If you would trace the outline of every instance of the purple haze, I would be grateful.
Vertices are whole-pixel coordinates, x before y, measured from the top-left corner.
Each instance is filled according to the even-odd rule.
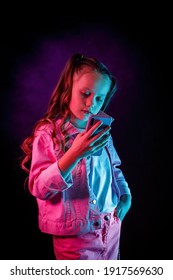
[[[107,112],[111,114],[116,120],[123,122],[127,122],[135,106],[135,103],[139,102],[140,96],[137,81],[140,69],[140,64],[138,60],[138,50],[128,44],[128,40],[109,28],[105,28],[100,27],[86,28],[72,31],[60,36],[46,36],[36,43],[32,53],[28,53],[19,62],[15,70],[15,87],[11,93],[13,104],[13,109],[11,113],[10,130],[13,136],[21,142],[23,138],[29,134],[35,121],[39,119],[46,110],[50,96],[57,82],[59,75],[67,60],[74,52],[79,52],[89,56],[94,56],[106,64],[113,74],[117,77],[119,84],[117,93],[108,108]]]

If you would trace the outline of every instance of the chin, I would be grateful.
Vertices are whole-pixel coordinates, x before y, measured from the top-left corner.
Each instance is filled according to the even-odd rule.
[[[88,120],[89,116],[89,114],[81,114],[77,116],[78,119],[82,121],[84,121]]]
[[[80,120],[85,121],[87,122],[89,118],[89,115],[85,116]]]

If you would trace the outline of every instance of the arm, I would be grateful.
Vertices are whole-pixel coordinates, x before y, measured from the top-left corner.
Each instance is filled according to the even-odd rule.
[[[116,211],[117,217],[119,217],[121,221],[122,221],[129,210],[131,206],[132,202],[132,198],[131,191],[125,178],[122,171],[119,167],[121,165],[121,161],[113,144],[113,141],[112,136],[109,143],[109,148],[112,149],[111,159],[113,168],[113,172],[114,178],[116,182],[116,186],[119,188],[116,191],[119,197],[119,201],[117,205]]]
[[[117,207],[117,213],[116,211],[117,217],[119,217],[121,221],[122,221],[129,210],[131,206],[132,201],[132,197],[130,189],[126,180],[120,168],[114,167],[114,171],[116,175],[116,181],[119,188],[119,196],[120,198]]]
[[[63,153],[59,146],[58,155],[57,157],[55,154],[54,148],[51,136],[50,128],[46,126],[45,130],[42,129],[38,131],[33,143],[32,158],[31,167],[29,177],[29,189],[32,194],[36,197],[40,199],[49,199],[72,186],[73,182],[71,173],[80,159],[89,155],[96,151],[105,145],[109,136],[107,134],[107,129],[93,137],[91,135],[93,131],[97,129],[100,124],[96,123],[88,132],[79,133],[76,137],[68,151],[65,153]]]
[[[81,133],[78,134],[74,140],[72,145],[66,153],[59,159],[58,163],[58,167],[61,171],[62,176],[66,179],[69,175],[78,162],[83,158],[93,154],[106,145],[109,137],[110,136],[108,132],[110,130],[110,126],[104,129],[99,133],[94,136],[90,137],[97,129],[101,124],[101,122],[98,122],[90,128],[87,132],[85,131]]]
[[[61,172],[57,165],[57,159],[61,157],[64,153],[60,150],[58,150],[58,154],[56,157],[53,144],[50,133],[43,131],[38,133],[33,142],[32,157],[30,172],[29,177],[29,189],[32,194],[36,197],[40,199],[49,199],[58,193],[69,188],[73,183],[70,175],[66,181],[61,173]]]

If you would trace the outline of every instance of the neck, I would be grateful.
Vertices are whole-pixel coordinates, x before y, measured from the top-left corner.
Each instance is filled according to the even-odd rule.
[[[70,121],[76,128],[79,128],[84,129],[86,126],[87,122],[82,120],[77,119],[77,118],[72,117],[71,116]]]

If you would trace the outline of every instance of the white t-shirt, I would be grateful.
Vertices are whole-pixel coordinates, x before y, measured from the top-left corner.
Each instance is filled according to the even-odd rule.
[[[109,157],[107,153],[105,148],[103,148],[100,156],[96,156],[94,155],[87,158],[90,162],[90,170],[88,175],[89,179],[89,184],[96,197],[100,212],[105,213],[109,213],[113,211],[116,206],[116,205],[113,200],[113,192],[111,187],[112,179],[112,175],[110,162]],[[86,129],[83,129],[77,128],[80,133],[84,131]]]

